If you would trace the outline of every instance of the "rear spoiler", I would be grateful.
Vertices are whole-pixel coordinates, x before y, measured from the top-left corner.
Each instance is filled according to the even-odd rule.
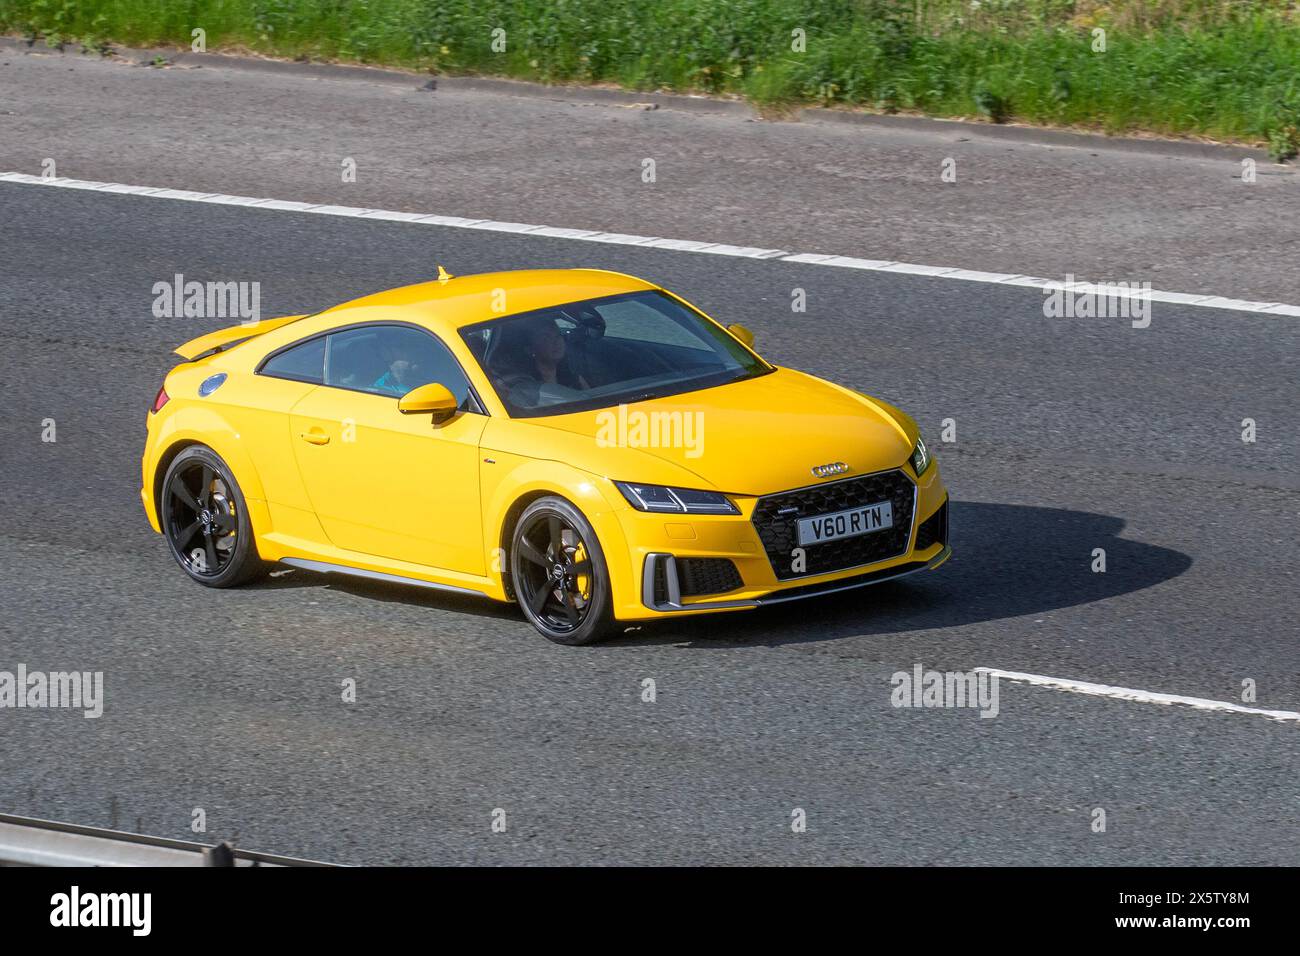
[[[305,315],[292,315],[283,317],[268,319],[218,330],[193,339],[177,347],[173,352],[188,361],[194,361],[225,350],[241,342],[277,329],[305,317]]]

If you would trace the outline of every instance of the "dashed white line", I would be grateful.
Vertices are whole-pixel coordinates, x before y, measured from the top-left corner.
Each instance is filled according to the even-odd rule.
[[[1012,681],[1088,695],[1106,697],[1127,701],[1163,705],[1182,705],[1205,711],[1246,714],[1265,717],[1272,720],[1300,722],[1300,712],[1255,708],[1229,702],[1179,695],[1169,694],[1032,674],[980,667],[976,672]]]
[[[374,219],[503,232],[745,258],[764,259],[993,284],[1034,287],[1063,287],[1061,280],[947,267],[811,253],[795,254],[782,250],[517,223],[444,216],[199,192],[167,188],[46,177],[15,172],[0,173],[0,182],[7,182],[65,188],[344,217]],[[1153,301],[1273,315],[1300,316],[1300,306],[1271,302],[1257,302],[1212,295],[1154,291],[1126,291],[1080,282],[1065,287],[1080,294],[1095,291],[1107,296],[1148,299]]]

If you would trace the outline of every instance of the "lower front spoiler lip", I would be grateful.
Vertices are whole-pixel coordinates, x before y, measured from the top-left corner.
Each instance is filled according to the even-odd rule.
[[[947,560],[952,554],[951,546],[945,544],[942,550],[930,560],[912,562],[849,578],[774,592],[763,597],[743,600],[719,601],[682,604],[674,556],[666,553],[651,553],[646,556],[643,575],[643,604],[652,610],[666,612],[729,609],[748,609],[822,596],[866,586],[901,577],[923,570],[936,568]],[[665,572],[668,592],[668,601],[656,603],[654,599],[654,581],[656,565],[660,561],[666,562]]]

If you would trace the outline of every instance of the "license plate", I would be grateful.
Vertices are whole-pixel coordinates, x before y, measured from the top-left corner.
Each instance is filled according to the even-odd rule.
[[[887,501],[833,513],[798,520],[798,542],[800,546],[822,543],[875,532],[892,528],[892,502]]]

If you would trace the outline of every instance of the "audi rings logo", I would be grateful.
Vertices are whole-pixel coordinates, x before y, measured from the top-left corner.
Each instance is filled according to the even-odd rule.
[[[827,477],[844,473],[850,470],[848,465],[841,461],[812,467],[811,472],[818,477]]]

